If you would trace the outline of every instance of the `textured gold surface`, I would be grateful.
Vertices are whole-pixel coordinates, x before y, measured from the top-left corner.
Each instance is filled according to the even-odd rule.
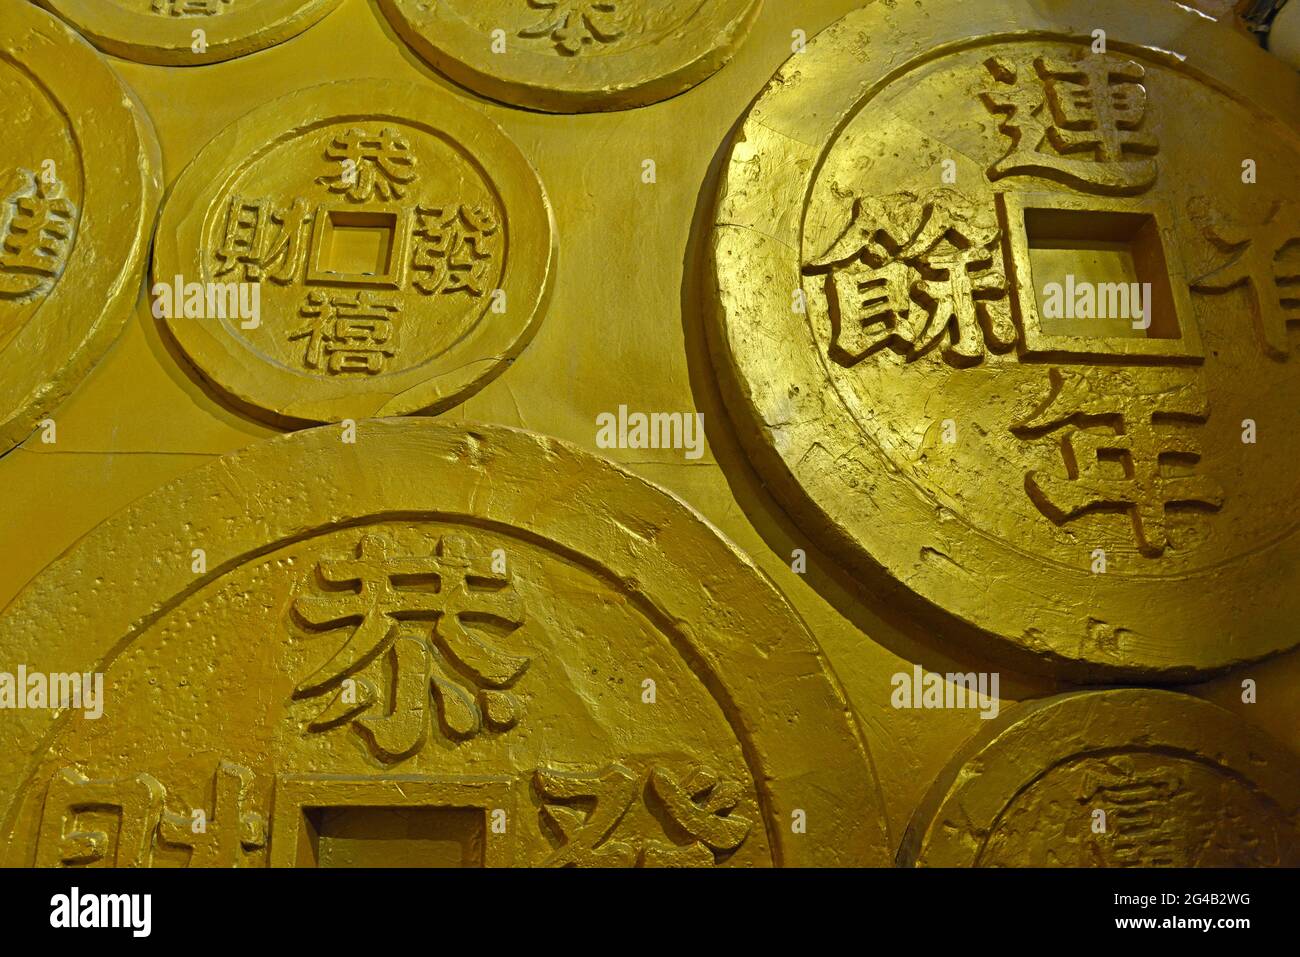
[[[0,100],[3,104],[8,143],[0,173],[0,200],[4,209],[0,251],[0,455],[30,436],[40,420],[66,397],[122,330],[136,298],[148,239],[161,189],[158,148],[149,119],[135,98],[82,39],[49,16],[22,3],[4,3],[4,31],[0,36]]]
[[[189,66],[232,59],[283,42],[311,26],[334,9],[340,0],[42,0],[43,4],[70,23],[104,51],[143,63]]]
[[[1032,862],[1038,866],[1296,866],[1300,859],[1300,835],[1294,827],[1300,799],[1300,762],[1272,739],[1213,705],[1163,691],[1125,689],[1065,694],[1017,706],[964,746],[919,808],[900,848],[900,863],[928,866],[1008,866]]]
[[[1207,794],[1237,800],[1217,769],[1234,767],[1294,816],[1294,798],[1277,792],[1300,752],[1300,653],[1284,650],[1286,629],[1246,627],[1284,613],[1295,566],[1282,561],[1227,600],[1233,623],[1187,614],[1202,599],[1195,581],[1146,597],[1146,611],[1186,620],[1177,638],[1116,680],[1175,681],[1182,704],[1123,708],[1055,705],[1073,677],[1112,677],[1087,643],[1041,654],[963,627],[847,561],[857,546],[827,535],[756,451],[752,411],[721,392],[737,381],[706,340],[717,300],[710,251],[716,201],[741,188],[730,142],[760,134],[779,144],[788,182],[809,174],[799,158],[824,140],[790,141],[741,119],[781,66],[798,125],[861,98],[864,63],[898,68],[931,52],[920,36],[941,26],[977,47],[1005,3],[865,5],[855,0],[767,3],[686,92],[644,106],[599,83],[578,107],[560,83],[550,107],[434,69],[372,0],[341,0],[335,11],[283,43],[206,66],[107,60],[156,124],[169,197],[163,217],[219,219],[220,205],[253,149],[299,121],[240,120],[323,83],[358,90],[393,84],[430,105],[398,116],[433,123],[475,113],[505,136],[476,159],[486,169],[519,151],[554,215],[550,295],[528,345],[435,417],[341,425],[276,438],[300,421],[242,398],[180,345],[143,284],[122,337],[66,401],[31,411],[51,422],[0,459],[0,701],[6,672],[103,667],[108,690],[103,716],[0,708],[5,860],[26,863],[280,864],[425,866],[488,863],[886,864],[897,859],[910,821],[931,855],[952,775],[977,787],[968,753],[985,749],[1036,782],[1034,820],[999,837],[998,863],[1128,864],[1212,834],[1224,849],[1266,834],[1280,852],[1230,858],[1268,864],[1288,846],[1285,813],[1249,802],[1230,821],[1206,814]],[[1222,26],[1162,0],[1103,5],[1067,26],[1080,42],[1104,26],[1114,54],[1145,58],[1153,91],[1176,87],[1176,109],[1151,93],[1144,130],[1206,117],[1197,153],[1162,139],[1154,189],[1238,174],[1246,143],[1260,163],[1259,191],[1294,189],[1293,132],[1261,121],[1295,86]],[[1239,531],[1285,523],[1293,503],[1291,358],[1262,360],[1247,289],[1186,291],[1220,307],[1199,326],[1203,352],[1226,316],[1240,324],[1229,353],[1260,430],[1250,469],[1219,476],[1226,502],[1197,516],[1215,548],[1238,534],[1226,511],[1244,493],[1261,509]],[[1058,786],[1044,763],[1095,740],[1131,742],[1136,757],[1095,769],[1104,792],[1121,796],[1173,777],[1182,795],[1159,809],[1149,844],[1088,843],[1092,816],[1073,777]],[[431,576],[474,566],[490,589],[507,579],[521,603],[497,605],[522,631],[472,613],[460,623],[502,655],[466,671],[454,665],[430,604]],[[619,411],[702,414],[706,440],[697,459],[681,448],[607,447],[598,424]],[[865,138],[864,166],[885,148],[901,153],[884,193],[981,182],[961,156],[958,183],[942,184],[939,152]],[[811,37],[857,9],[897,19],[898,31],[862,33],[820,87]],[[1042,564],[1037,587],[1015,591],[999,568],[974,575],[1005,612],[1055,594],[1075,612],[1096,598]],[[998,159],[1007,146],[992,112],[942,83],[929,108]],[[358,593],[358,571],[409,600],[393,634],[330,619]],[[280,202],[338,175],[313,156],[250,178]],[[933,418],[955,418],[963,442],[993,413],[970,395],[951,413],[948,390],[926,383]],[[1024,479],[991,471],[963,489],[963,499],[1023,507]],[[1140,737],[1153,723],[1185,734],[1194,769],[1142,751]],[[784,388],[797,335],[768,333],[766,381]],[[982,706],[951,706],[947,695],[964,676],[1001,679]],[[1220,369],[1208,423],[1240,421],[1240,400]],[[214,138],[243,135],[247,146],[209,159],[203,175],[182,175]],[[596,801],[628,811],[625,834],[589,821]],[[1136,366],[1141,377],[1212,368],[1204,361]],[[986,805],[1006,808],[1011,773],[988,780]],[[266,388],[272,367],[253,355],[235,371]],[[766,212],[798,222],[806,205],[771,195]],[[770,319],[784,322],[799,277],[770,282],[785,299]],[[1240,766],[1236,741],[1268,760],[1268,772]],[[1194,57],[1211,93],[1168,64]],[[907,533],[917,550],[935,540],[930,516]],[[198,258],[160,228],[155,250]],[[392,105],[373,98],[354,107],[363,124]],[[981,369],[940,362],[945,386]],[[80,291],[81,314],[98,315],[104,295]],[[738,278],[757,292],[772,278],[761,266]],[[1057,5],[1034,4],[1025,22],[1049,23]],[[357,392],[370,373],[329,371]],[[1190,212],[1173,204],[1171,229],[1186,230]],[[2,0],[0,36],[21,8]],[[104,802],[133,812],[124,832]],[[201,841],[191,827],[196,809],[211,825]],[[264,280],[267,306],[289,286]],[[1074,720],[1105,716],[1095,737]],[[1133,545],[1115,561],[1153,561]],[[348,418],[351,397],[320,419]],[[877,128],[908,135],[902,117]],[[0,118],[21,118],[7,97]]]
[[[134,700],[91,721],[43,711],[4,712],[0,804],[10,863],[185,863],[194,852],[216,865],[320,863],[339,836],[343,858],[356,811],[381,807],[474,808],[479,814],[460,838],[454,815],[431,813],[429,829],[492,864],[882,864],[890,857],[874,783],[851,712],[804,625],[746,558],[683,505],[641,479],[555,440],[498,427],[457,427],[410,419],[367,422],[348,445],[328,426],[253,447],[154,492],[97,529],[39,577],[0,620],[0,646],[39,672],[103,672],[106,701]],[[86,852],[93,803],[122,808],[119,828],[143,836]],[[192,808],[206,809],[212,822],[201,842],[185,832]],[[231,802],[205,803],[214,775],[232,780]],[[209,574],[194,574],[190,548],[204,548]],[[245,818],[258,820],[257,836],[240,839]],[[807,834],[789,826],[796,813],[814,824]],[[78,627],[93,606],[94,638]],[[146,563],[158,569],[142,587],[137,570]],[[489,826],[496,810],[506,815],[500,833]],[[196,516],[195,502],[222,503]]]
[[[875,3],[837,23],[788,64],[759,97],[741,129],[721,184],[713,242],[719,309],[715,347],[734,417],[760,471],[794,514],[847,568],[906,587],[920,613],[942,608],[976,638],[995,636],[1019,653],[1016,662],[1077,677],[1180,679],[1295,646],[1297,478],[1294,277],[1300,273],[1297,131],[1300,79],[1240,37],[1170,4],[1058,3],[1049,8],[1023,0],[979,4],[930,0],[923,12]],[[1133,308],[1132,285],[1146,291],[1148,316]],[[1106,25],[1107,52],[1096,51],[1092,25]],[[1258,169],[1258,181],[1242,176],[1246,158]]]
[[[440,90],[379,81],[327,84],[277,99],[232,124],[201,151],[168,194],[155,241],[151,293],[186,358],[237,403],[274,422],[320,422],[450,408],[502,371],[528,342],[540,321],[552,276],[555,239],[552,213],[534,170],[494,125]],[[203,309],[181,310],[192,282],[200,294],[213,283],[258,288],[258,309],[231,314],[228,300],[220,318]]]
[[[763,0],[658,0],[652,3],[612,0],[378,0],[394,28],[419,54],[453,79],[482,94],[527,108],[563,113],[628,109],[666,99],[694,86],[721,68],[744,38]]]

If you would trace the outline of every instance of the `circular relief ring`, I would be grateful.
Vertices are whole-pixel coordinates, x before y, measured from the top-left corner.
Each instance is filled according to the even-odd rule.
[[[890,857],[877,783],[854,716],[829,665],[799,616],[748,558],[689,507],[654,485],[565,442],[520,430],[408,418],[358,422],[355,444],[341,443],[335,427],[306,430],[253,445],[154,491],[97,527],[37,576],[0,616],[0,648],[30,674],[93,673],[102,676],[101,712],[88,721],[75,708],[0,709],[0,859],[11,865],[319,865],[439,859],[435,841],[393,841],[385,828],[357,830],[391,839],[336,842],[358,818],[446,820],[455,862],[509,865],[882,866]],[[210,841],[175,826],[177,808],[205,807],[215,777],[227,803],[209,817]],[[494,830],[487,821],[502,812],[511,826]],[[122,801],[120,817],[96,813]]]
[[[47,7],[67,21],[105,52],[138,62],[175,66],[202,65],[231,59],[282,43],[309,28],[337,7],[340,0],[41,0]]]
[[[1069,693],[1019,705],[989,723],[954,758],[915,813],[897,857],[903,866],[1166,866],[1197,867],[1296,866],[1300,861],[1300,761],[1267,734],[1216,705],[1178,693],[1137,688]]]
[[[654,3],[627,0],[380,0],[380,5],[397,31],[420,55],[452,79],[477,92],[506,103],[549,112],[565,113],[619,110],[646,105],[677,95],[705,80],[727,63],[758,15],[762,0],[660,0]]]
[[[148,242],[161,192],[160,157],[152,126],[142,106],[91,46],[51,15],[20,0],[0,0],[4,29],[0,41],[0,112],[7,138],[0,166],[0,405],[0,454],[23,441],[98,361],[123,328],[136,304]]]
[[[951,0],[869,5],[826,29],[784,67],[750,108],[723,170],[711,241],[717,305],[710,327],[712,354],[739,437],[768,487],[828,553],[883,595],[901,595],[927,626],[1024,667],[1078,680],[1185,680],[1295,647],[1300,606],[1300,387],[1295,350],[1300,256],[1300,78],[1221,25],[1167,3],[1136,19],[1126,2],[1016,1],[978,8]],[[1221,156],[1222,143],[1240,143],[1242,159]],[[1093,30],[1106,27],[1105,51],[1094,50]]]
[[[445,91],[375,80],[333,83],[290,94],[246,115],[214,138],[185,170],[165,201],[152,264],[154,311],[201,374],[247,410],[279,425],[443,410],[459,403],[508,367],[533,335],[544,311],[554,267],[555,233],[551,208],[532,166],[493,123]]]

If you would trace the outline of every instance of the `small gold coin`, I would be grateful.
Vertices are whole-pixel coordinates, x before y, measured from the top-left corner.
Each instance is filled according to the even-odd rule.
[[[4,29],[0,41],[0,120],[7,141],[0,164],[0,389],[0,455],[24,440],[47,418],[114,341],[130,315],[139,294],[145,252],[161,192],[158,146],[145,111],[93,48],[53,16],[20,0],[0,0]]]
[[[360,422],[350,444],[330,425],[250,447],[163,487],[102,524],[33,581],[0,618],[3,660],[26,663],[18,684],[30,690],[37,675],[101,674],[103,696],[58,711],[33,702],[0,710],[0,858],[9,865],[252,866],[447,865],[734,866],[887,864],[891,854],[865,748],[837,681],[799,617],[751,562],[686,505],[608,462],[548,437],[496,426],[455,426],[412,418]],[[193,831],[194,810],[203,812],[206,832]]]
[[[1300,635],[1300,358],[1295,353],[1300,315],[1300,78],[1227,29],[1174,4],[1154,4],[1137,17],[1124,1],[971,4],[929,0],[922,6],[873,3],[837,22],[788,63],[756,101],[735,141],[720,187],[712,244],[718,303],[711,344],[732,416],[757,469],[810,536],[877,590],[912,596],[911,610],[941,632],[1009,654],[1021,666],[1089,680],[1127,676],[1171,681],[1295,647]]]
[[[177,66],[198,65],[227,60],[276,45],[311,27],[338,6],[340,0],[41,0],[46,5],[104,51],[123,58],[146,63]]]
[[[1064,694],[1022,705],[996,719],[959,753],[918,808],[900,849],[899,862],[906,866],[1155,866],[1194,867],[1293,866],[1300,864],[1300,761],[1268,735],[1221,708],[1191,696],[1162,691],[1125,689]]]
[[[376,80],[329,84],[288,95],[238,120],[209,143],[183,173],[166,201],[156,238],[151,287],[154,311],[198,370],[240,406],[279,425],[449,409],[505,369],[530,340],[543,314],[553,269],[555,237],[551,209],[533,168],[494,124],[444,91]]]
[[[394,28],[419,54],[452,79],[488,97],[527,108],[560,113],[622,110],[667,99],[702,82],[726,64],[758,15],[761,0],[437,0],[379,0]]]

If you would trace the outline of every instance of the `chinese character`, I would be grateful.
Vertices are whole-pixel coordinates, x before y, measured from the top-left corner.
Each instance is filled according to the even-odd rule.
[[[382,534],[370,534],[361,538],[354,558],[321,560],[316,564],[321,588],[298,596],[293,607],[298,620],[313,631],[352,628],[350,636],[326,663],[299,684],[296,697],[313,697],[338,688],[338,692],[309,728],[321,731],[354,719],[382,760],[399,760],[417,751],[425,738],[430,688],[437,699],[441,728],[452,737],[465,738],[478,734],[484,724],[500,732],[517,724],[523,704],[508,690],[527,668],[531,660],[499,650],[496,636],[515,632],[524,625],[509,579],[490,570],[490,553],[472,553],[465,539],[442,538],[433,554],[414,556],[400,553],[396,542]],[[365,713],[382,698],[379,688],[395,688],[392,708]],[[354,694],[339,686],[355,675]]]
[[[353,128],[334,138],[325,151],[326,158],[344,166],[337,176],[322,176],[317,180],[333,192],[346,194],[350,201],[367,202],[376,194],[382,199],[389,201],[403,197],[406,186],[416,179],[415,159],[407,142],[399,137],[392,129],[384,128],[376,136],[358,128]]]
[[[130,778],[89,779],[76,768],[64,768],[56,773],[49,784],[41,816],[36,865],[42,867],[88,864],[103,861],[114,867],[149,867],[152,863],[155,831],[162,816],[166,793],[162,784],[150,775],[142,773]],[[111,812],[113,830],[101,829],[93,825],[79,826],[79,815],[99,811]]]
[[[265,815],[252,809],[254,773],[249,769],[222,759],[218,765],[215,776],[214,812],[211,818],[205,818],[202,829],[195,829],[193,813],[164,812],[159,823],[159,836],[168,844],[191,848],[189,867],[238,867],[244,862],[244,852],[266,847],[269,829]]]
[[[47,285],[61,273],[66,263],[69,242],[74,232],[77,211],[64,195],[62,182],[47,183],[31,171],[21,170],[33,180],[30,188],[11,197],[0,210],[0,217],[7,211],[10,215],[0,248],[0,298],[17,298],[29,296]]]
[[[281,284],[292,283],[304,264],[312,218],[303,199],[294,199],[288,211],[264,199],[248,200],[232,194],[228,208],[223,239],[215,255],[219,263],[215,276],[220,277],[242,266],[243,280],[259,281],[264,277]]]
[[[823,256],[804,267],[805,275],[827,275],[826,290],[833,328],[832,357],[848,366],[887,346],[913,361],[941,343],[945,360],[959,367],[981,362],[987,349],[1007,351],[1018,338],[1011,316],[1001,246],[1001,231],[993,210],[979,207],[953,189],[932,190],[923,203],[912,193],[857,199],[848,228]]]
[[[623,31],[615,28],[619,15],[618,4],[612,0],[528,0],[529,7],[548,11],[542,20],[534,26],[520,31],[519,36],[532,39],[549,38],[554,44],[556,51],[564,55],[576,56],[587,46],[596,43],[610,43],[623,36]]]
[[[1074,62],[1038,57],[1031,66],[995,56],[984,63],[997,85],[980,97],[991,113],[1000,115],[999,130],[1012,141],[1008,151],[987,172],[991,181],[1014,175],[1036,175],[1084,190],[1107,194],[1135,194],[1150,188],[1156,180],[1157,139],[1142,130],[1147,101],[1143,67],[1138,62],[1104,55],[1094,55]]]
[[[536,770],[533,783],[542,801],[542,814],[558,835],[560,845],[544,866],[660,867],[667,866],[713,866],[721,855],[732,853],[742,844],[751,829],[751,822],[734,812],[744,795],[739,783],[721,778],[704,766],[692,765],[680,776],[662,765],[639,775],[621,764],[612,764],[598,772],[568,772],[547,768]]]
[[[235,0],[152,0],[151,12],[165,16],[183,17],[202,16],[214,16],[225,12]]]
[[[363,291],[353,295],[312,291],[299,312],[310,321],[306,327],[290,334],[289,340],[307,339],[304,362],[306,368],[325,371],[331,374],[363,373],[373,375],[382,372],[385,361],[397,353],[397,328],[394,319],[400,307]]]
[[[1201,460],[1199,444],[1187,431],[1188,426],[1203,425],[1209,417],[1208,402],[1195,383],[1155,376],[1143,388],[1123,373],[1094,379],[1088,370],[1052,369],[1049,373],[1050,391],[1047,400],[1011,430],[1023,438],[1037,438],[1060,429],[1069,429],[1058,440],[1065,466],[1064,475],[1032,471],[1026,477],[1026,489],[1037,508],[1058,525],[1094,512],[1126,512],[1130,517],[1140,553],[1157,558],[1168,548],[1167,509],[1177,506],[1216,510],[1223,504],[1222,488],[1212,479],[1189,471]]]
[[[1113,835],[1100,845],[1107,858],[1105,866],[1193,866],[1195,861],[1178,859],[1186,856],[1184,848],[1196,846],[1197,841],[1186,841],[1187,834],[1168,813],[1169,806],[1186,792],[1184,781],[1167,768],[1152,772],[1139,767],[1130,754],[1086,763],[1079,803],[1086,807],[1102,807],[1107,813],[1107,833]]]
[[[691,839],[692,843],[682,846],[661,841],[649,841],[643,862],[652,866],[706,866],[715,863],[714,852],[732,852],[743,842],[750,829],[750,821],[732,813],[740,803],[742,790],[738,782],[720,779],[709,768],[694,766],[680,778],[665,767],[656,767],[649,776],[651,788],[674,824]]]
[[[618,764],[614,764],[595,774],[570,773],[548,769],[537,769],[534,779],[535,787],[543,800],[542,812],[560,834],[561,846],[545,863],[554,867],[570,866],[631,867],[638,861],[638,849],[624,841],[611,839],[611,835],[623,818],[636,796],[639,779],[630,769]],[[587,802],[587,809],[570,804],[577,801]]]
[[[486,207],[438,207],[416,206],[415,240],[412,267],[418,274],[413,284],[424,294],[463,292],[477,298],[484,294],[489,276],[499,226],[493,210]]]
[[[1289,324],[1300,322],[1300,204],[1288,200],[1275,202],[1261,225],[1249,228],[1225,222],[1203,199],[1200,208],[1192,209],[1192,219],[1201,226],[1203,234],[1219,252],[1230,256],[1227,262],[1193,282],[1190,287],[1201,293],[1219,293],[1242,287],[1248,288],[1254,299],[1256,330],[1265,353],[1275,360],[1286,360],[1291,353],[1287,330]]]

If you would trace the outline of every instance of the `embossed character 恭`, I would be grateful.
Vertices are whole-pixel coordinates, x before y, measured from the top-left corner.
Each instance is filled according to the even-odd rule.
[[[320,732],[353,722],[379,758],[391,761],[411,756],[424,745],[430,720],[430,697],[436,698],[438,722],[445,736],[454,739],[473,737],[486,727],[501,732],[513,727],[522,715],[522,701],[509,690],[529,666],[529,659],[498,648],[501,635],[513,635],[524,623],[522,608],[508,578],[491,570],[489,549],[473,548],[465,538],[444,537],[431,552],[411,555],[385,534],[363,535],[352,558],[324,558],[317,563],[316,577],[296,598],[293,608],[296,619],[312,633],[334,633],[347,627],[351,632],[332,657],[297,685],[296,697],[311,698],[334,692],[324,709],[309,722],[309,731]]]

